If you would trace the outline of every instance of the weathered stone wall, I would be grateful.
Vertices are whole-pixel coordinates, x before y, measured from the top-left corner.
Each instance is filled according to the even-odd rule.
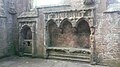
[[[0,18],[0,57],[2,57],[6,55],[10,55],[8,54],[9,52],[8,53],[9,50],[8,51],[9,48],[9,47],[7,43],[7,36],[6,23],[6,18],[1,18],[2,16]]]
[[[16,46],[17,48],[18,40],[18,29],[17,16],[17,12],[18,14],[18,15],[24,11],[26,11],[30,9],[29,7],[30,3],[29,4],[30,0],[24,0],[26,1],[22,0],[0,0],[0,57],[1,57],[7,56],[14,55],[17,49]],[[20,1],[22,2],[19,2]]]
[[[53,12],[58,11],[62,10],[61,11],[65,9],[67,10],[72,9],[81,9],[94,7],[96,8],[94,12],[95,12],[94,15],[95,15],[94,18],[94,26],[96,27],[95,32],[95,40],[97,56],[97,62],[101,63],[103,64],[104,62],[107,63],[106,59],[107,60],[118,60],[119,58],[119,52],[120,48],[119,50],[120,45],[119,47],[120,41],[119,43],[120,38],[120,34],[119,30],[120,32],[119,25],[120,25],[119,20],[119,14],[115,13],[113,13],[107,14],[103,12],[107,9],[107,0],[102,0],[98,1],[96,0],[94,5],[90,6],[91,7],[83,5],[83,1],[85,0],[68,0],[63,3],[71,6],[65,7],[58,7],[58,6],[53,8],[49,7],[42,7],[37,9],[38,13],[39,16],[37,20],[38,22],[36,24],[36,33],[37,37],[36,35],[37,40],[36,38],[37,44],[37,52],[38,56],[45,57],[46,52],[45,47],[47,46],[45,40],[46,42],[45,38],[46,34],[44,34],[49,32],[46,32],[46,26],[45,24],[47,23],[47,19],[45,19],[46,17],[44,13],[47,12],[51,11]],[[68,35],[70,34],[67,34],[64,36]],[[65,42],[69,43],[66,41],[65,41]],[[65,39],[60,39],[63,40]]]
[[[1,42],[0,47],[0,57],[8,56],[9,55],[14,54],[10,51],[14,50],[12,49],[11,40],[9,40],[10,36],[9,37],[7,36],[11,33],[8,32],[9,27],[12,25],[9,25],[7,15],[7,9],[6,11],[7,5],[7,0],[0,0],[0,7],[1,5],[0,10],[1,8],[0,12],[1,16],[0,14],[0,44]],[[12,29],[9,30],[10,32],[11,30]]]
[[[102,15],[104,19],[102,19],[100,20],[96,30],[96,45],[98,49],[99,50],[97,50],[99,54],[98,55],[99,60],[101,57],[102,59],[101,60],[105,61],[106,60],[118,60],[119,58],[119,53],[120,55],[119,50],[120,50],[119,47],[120,43],[119,42],[120,38],[119,34],[120,35],[119,31],[120,33],[120,26],[119,28],[120,21],[119,23],[120,18],[119,20],[119,15],[116,13],[109,13],[111,14],[107,13],[109,14],[104,14]]]
[[[108,60],[116,60],[120,59],[119,54],[120,56],[120,45],[120,25],[120,15],[117,13],[104,13],[104,12],[107,8],[107,0],[100,0],[98,3],[96,0],[96,4],[93,6],[90,7],[96,7],[94,21],[95,19],[95,26],[96,28],[95,32],[95,37],[97,57],[97,62],[103,63],[106,62],[106,64]],[[30,1],[31,0],[0,0],[0,44],[0,57],[8,55],[12,55],[15,50],[13,49],[17,47],[16,45],[18,44],[18,31],[17,27],[18,25],[17,20],[17,16],[18,15],[25,11],[29,11],[30,9],[30,5],[29,7]],[[44,12],[55,11],[63,10],[66,9],[66,10],[71,9],[81,9],[87,7],[83,5],[83,0],[68,0],[63,4],[67,4],[71,6],[63,7],[57,7],[51,8],[47,7],[45,8],[41,8],[37,9],[38,11],[39,18],[37,20],[38,22],[36,24],[36,35],[37,47],[36,51],[38,55],[39,56],[44,57],[45,53],[46,53],[45,50],[46,45],[45,40],[45,35],[43,35],[47,32],[45,32],[46,28],[45,27],[46,21]],[[13,12],[10,11],[11,7],[10,9],[11,6],[13,10]],[[18,13],[16,16],[15,12],[16,11]],[[14,7],[15,9],[15,11],[14,12]],[[88,5],[87,8],[89,8]],[[14,3],[9,3],[12,2]]]
[[[120,26],[119,28],[120,20],[119,22],[120,18],[119,20],[120,16],[119,18],[120,15],[117,13],[112,12],[114,13],[104,13],[107,9],[107,5],[106,7],[107,1],[105,1],[101,0],[101,1],[98,5],[98,6],[96,10],[96,31],[95,35],[96,45],[97,50],[96,50],[98,54],[98,59],[97,61],[103,64],[105,64],[109,63],[111,64],[110,62],[114,62],[113,65],[116,65],[114,64],[119,62],[120,63],[119,61],[118,61],[120,57],[119,58],[120,52],[119,54],[120,50],[119,48],[120,42],[119,44],[120,38],[119,34],[120,35],[119,31],[120,33]]]
[[[15,2],[16,8],[16,9],[18,16],[23,12],[27,11],[31,11],[30,10],[32,7],[32,3],[31,5],[32,0],[13,0],[14,4]]]

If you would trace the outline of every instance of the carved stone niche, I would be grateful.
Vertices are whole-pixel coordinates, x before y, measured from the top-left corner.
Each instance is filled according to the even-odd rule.
[[[92,5],[96,2],[94,0],[84,0],[84,5]]]

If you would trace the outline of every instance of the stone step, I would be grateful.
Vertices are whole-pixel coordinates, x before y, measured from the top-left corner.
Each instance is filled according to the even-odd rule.
[[[75,55],[71,55],[59,54],[48,54],[51,56],[63,57],[76,58],[80,59],[78,58],[83,59],[90,59],[90,55],[88,56],[81,56]]]
[[[56,59],[61,60],[65,60],[78,61],[83,62],[90,63],[90,59],[86,59],[76,58],[64,57],[52,56],[47,57],[50,59]]]
[[[77,51],[80,52],[78,51],[83,51],[91,53],[91,50],[89,49],[77,48],[69,48],[61,47],[63,48],[59,47],[48,47],[46,48],[49,52],[49,50],[57,50],[64,51],[68,50],[73,52]]]
[[[28,53],[24,53],[25,56],[32,56],[32,54]]]

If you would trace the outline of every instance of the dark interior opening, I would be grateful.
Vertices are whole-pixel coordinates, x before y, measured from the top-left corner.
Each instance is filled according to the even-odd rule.
[[[21,34],[24,40],[25,39],[32,39],[32,32],[29,26],[25,25],[25,27],[24,25],[21,31]]]
[[[47,46],[52,47],[57,45],[57,42],[58,30],[56,23],[54,21],[50,20],[48,23],[48,27],[49,37],[49,45]]]
[[[80,20],[82,21],[78,21],[77,30],[77,40],[79,44],[79,47],[85,48],[89,48],[90,46],[90,35],[91,31],[90,33],[90,28],[88,24],[85,20]]]

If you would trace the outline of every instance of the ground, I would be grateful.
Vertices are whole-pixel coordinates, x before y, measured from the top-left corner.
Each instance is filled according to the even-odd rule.
[[[66,61],[60,60],[46,59],[35,58],[25,57],[7,57],[9,58],[0,59],[0,67],[105,67],[105,66],[91,65],[87,63],[72,61]]]

